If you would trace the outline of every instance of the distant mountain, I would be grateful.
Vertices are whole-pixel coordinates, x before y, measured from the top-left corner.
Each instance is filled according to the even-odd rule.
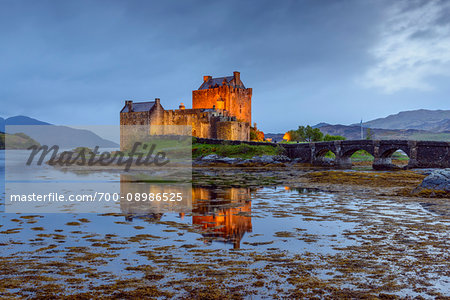
[[[439,132],[439,133],[421,130],[411,129],[401,129],[397,130],[389,129],[371,129],[373,139],[377,139],[390,140],[394,139],[415,140],[447,141],[450,141],[450,132]],[[328,125],[330,124],[320,127],[321,132],[325,134],[344,136],[347,140],[361,140],[361,130],[360,126],[352,125],[349,126],[345,125]],[[270,138],[274,141],[279,142],[283,140],[284,133],[267,133],[264,138]],[[363,139],[367,138],[367,128],[363,128]]]
[[[441,132],[450,131],[450,110],[431,110],[419,109],[421,110],[404,111],[384,118],[380,118],[363,123],[364,127],[387,129],[412,129],[425,130],[435,132]],[[360,124],[352,124],[356,126]]]
[[[436,124],[436,127],[433,128],[432,131],[437,132],[449,132],[450,128],[450,119],[446,119]]]
[[[418,140],[450,141],[450,110],[431,110],[419,109],[421,110],[405,111],[384,118],[380,118],[363,123],[363,138],[367,137],[367,128],[371,128],[373,139],[395,139]],[[361,139],[361,129],[360,124],[344,125],[333,125],[322,122],[311,127],[318,128],[325,134],[343,136],[350,140],[354,140]],[[270,138],[275,141],[281,141],[285,133],[269,133],[264,136]]]
[[[16,116],[5,119],[5,123],[7,125],[52,125],[49,123],[45,122],[32,118],[25,116]]]
[[[5,131],[5,119],[1,117],[0,118],[0,133],[4,133]]]
[[[272,139],[273,142],[278,142],[283,141],[283,139],[284,133],[265,133],[264,136],[266,139]]]
[[[118,144],[102,138],[91,131],[82,129],[77,129],[66,126],[55,125],[25,116],[14,116],[16,117],[11,117],[4,120],[4,125],[8,126],[11,125],[15,125],[6,128],[8,134],[23,133],[30,137],[42,145],[57,145],[62,148],[67,148],[83,146],[88,147],[93,147],[97,146],[105,148],[109,148],[118,147]],[[32,125],[40,125],[38,126],[30,126]]]
[[[387,129],[371,128],[373,139],[394,139],[417,140],[450,141],[450,132],[434,132],[422,130],[412,129]],[[361,127],[356,125],[329,125],[320,127],[320,129],[324,134],[337,135],[343,136],[350,140],[356,140],[361,139]],[[367,138],[367,128],[363,128],[363,139]]]
[[[321,128],[321,127],[330,125],[330,124],[322,122],[317,124],[313,126],[311,127],[313,128]]]

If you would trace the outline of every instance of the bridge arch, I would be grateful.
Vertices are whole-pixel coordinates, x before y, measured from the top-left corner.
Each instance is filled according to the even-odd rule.
[[[373,166],[374,169],[388,169],[403,168],[407,166],[409,162],[411,155],[411,147],[407,141],[383,141],[380,145],[378,152],[378,156],[376,156]],[[400,157],[396,160],[393,154],[400,150],[406,154],[407,158]],[[395,159],[393,163],[393,158]]]
[[[321,146],[313,152],[313,164],[318,165],[327,166],[331,166],[335,164],[335,162],[337,155],[335,147],[325,146]],[[328,152],[333,154],[329,157],[327,157]]]
[[[332,150],[334,149],[323,148],[318,151],[316,151],[315,159],[319,158],[324,157],[327,155],[328,152],[334,153],[332,154],[336,155],[335,151]]]
[[[410,154],[409,156],[410,151],[404,151],[406,150],[393,148],[383,152],[381,155],[381,159],[385,160],[388,164],[389,163],[392,168],[402,168],[406,167],[409,163],[410,159]],[[399,154],[398,151],[402,151]],[[406,154],[406,156],[401,154]]]
[[[360,147],[357,146],[345,149],[341,156],[341,160],[346,166],[350,167],[354,166],[363,167],[371,167],[374,160],[374,151],[373,147],[362,146]]]
[[[400,146],[394,147],[396,146],[385,149],[382,149],[385,151],[381,152],[379,156],[382,158],[387,158],[392,157],[393,154],[399,150],[403,151],[406,155],[410,156],[410,151],[409,147]]]
[[[313,154],[314,158],[318,158],[323,156],[329,151],[334,152],[332,153],[337,154],[338,150],[334,142],[317,142],[319,143],[314,143]]]
[[[363,150],[367,152],[373,156],[374,156],[374,154],[373,147],[353,147],[349,149],[345,149],[345,153],[344,151],[342,155],[343,158],[347,158],[351,157],[354,153],[358,151]]]

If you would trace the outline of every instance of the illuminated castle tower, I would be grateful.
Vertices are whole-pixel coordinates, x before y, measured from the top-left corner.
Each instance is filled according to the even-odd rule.
[[[240,79],[240,73],[235,71],[233,76],[212,78],[212,76],[204,76],[202,85],[196,90],[192,91],[192,105],[193,109],[210,109],[214,108],[227,110],[231,116],[235,116],[238,121],[245,122],[251,124],[251,108],[252,88],[246,88]]]

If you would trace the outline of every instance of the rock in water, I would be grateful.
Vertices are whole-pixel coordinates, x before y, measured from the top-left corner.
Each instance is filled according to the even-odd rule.
[[[256,156],[251,159],[251,162],[255,163],[264,164],[270,164],[274,162],[273,156],[269,155],[264,155],[260,156]]]
[[[445,169],[440,169],[432,171],[427,177],[425,177],[421,184],[416,188],[414,192],[420,192],[424,190],[429,190],[437,192],[443,192],[450,193],[450,168]]]
[[[290,162],[291,160],[290,158],[285,155],[281,155],[283,154],[279,155],[273,156],[273,159],[278,162]]]
[[[215,161],[221,158],[219,155],[215,154],[212,154],[205,156],[201,159],[204,161]]]
[[[230,164],[235,164],[241,161],[243,159],[237,158],[224,157],[217,160],[219,162]]]

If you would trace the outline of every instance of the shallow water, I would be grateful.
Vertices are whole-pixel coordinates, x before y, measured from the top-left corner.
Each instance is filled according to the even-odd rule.
[[[445,217],[432,214],[417,203],[396,201],[392,199],[377,199],[281,186],[257,188],[218,188],[198,186],[192,188],[190,198],[179,205],[162,207],[157,202],[137,203],[121,201],[114,207],[120,210],[113,214],[38,213],[0,213],[0,278],[8,280],[9,284],[0,285],[0,296],[18,294],[23,296],[59,293],[75,294],[96,288],[99,293],[113,295],[118,289],[131,290],[144,286],[155,286],[159,291],[153,296],[200,296],[192,288],[199,288],[199,282],[208,281],[202,288],[214,290],[219,295],[231,293],[241,296],[255,295],[271,297],[308,295],[356,295],[352,294],[334,294],[337,290],[348,292],[345,288],[373,295],[384,293],[403,296],[426,296],[449,295],[449,260],[448,245],[450,224]],[[120,174],[100,173],[78,175],[70,172],[64,173],[46,166],[46,179],[58,181],[95,179],[110,187],[111,191],[128,192],[151,190],[156,188],[148,183],[124,181]],[[75,193],[79,185],[71,185],[66,189]],[[240,287],[237,291],[230,287]]]

